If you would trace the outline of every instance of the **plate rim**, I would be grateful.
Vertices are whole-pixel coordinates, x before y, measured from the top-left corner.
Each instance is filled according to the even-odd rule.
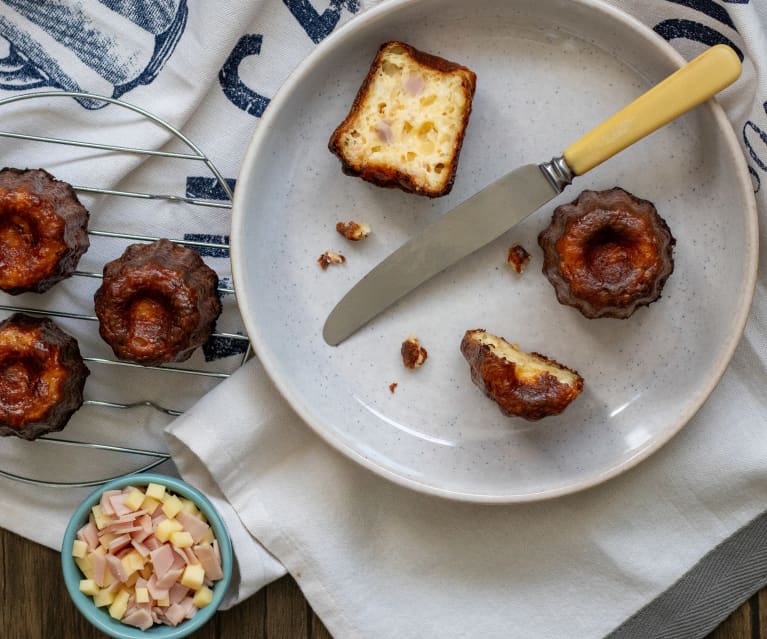
[[[314,423],[315,417],[302,398],[279,373],[269,353],[259,327],[247,311],[241,284],[245,282],[244,262],[240,257],[240,229],[247,214],[243,187],[234,190],[230,230],[230,256],[234,287],[244,324],[257,358],[281,395],[311,430],[330,446],[361,466],[398,485],[422,493],[460,502],[498,505],[537,502],[580,492],[601,484],[624,473],[650,457],[678,434],[700,410],[722,378],[744,333],[753,302],[757,278],[759,246],[758,212],[745,158],[732,125],[718,100],[714,98],[702,105],[711,110],[736,165],[739,187],[746,196],[748,206],[745,216],[747,234],[753,241],[746,257],[746,278],[743,299],[734,318],[734,327],[705,383],[699,388],[697,396],[661,435],[615,466],[570,485],[521,494],[507,492],[490,494],[476,491],[445,488],[399,474],[363,454],[334,433]],[[380,4],[352,18],[326,38],[297,65],[277,91],[266,108],[245,150],[238,177],[238,186],[246,181],[241,177],[251,173],[270,126],[294,89],[324,55],[349,34],[406,6],[416,4],[420,0],[384,0]],[[678,69],[687,61],[664,39],[635,17],[601,0],[573,0],[588,10],[600,11],[625,28],[635,31],[649,41]]]

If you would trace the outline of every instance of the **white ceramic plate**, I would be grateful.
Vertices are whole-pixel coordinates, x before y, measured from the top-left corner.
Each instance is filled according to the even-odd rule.
[[[326,441],[365,466],[401,484],[433,494],[480,502],[528,501],[572,492],[598,483],[633,466],[669,440],[695,413],[722,375],[744,327],[756,280],[756,211],[745,162],[721,108],[705,104],[575,182],[561,197],[514,229],[418,289],[335,349],[325,344],[320,334],[327,314],[347,290],[386,255],[463,199],[519,164],[546,160],[682,64],[681,57],[647,28],[604,4],[583,0],[422,0],[388,2],[360,16],[322,43],[297,70],[269,105],[246,155],[236,190],[232,232],[233,270],[241,311],[260,360],[290,404]],[[453,192],[437,201],[381,188],[344,175],[326,145],[331,132],[344,117],[380,43],[394,38],[469,66],[478,74],[477,91]],[[556,204],[574,199],[581,190],[618,185],[655,203],[676,237],[675,268],[660,300],[626,320],[587,320],[572,308],[561,306],[540,270],[542,258],[536,239]],[[507,417],[473,385],[458,346],[465,331],[479,326],[577,369],[586,380],[584,393],[560,416],[533,423]],[[430,352],[426,365],[414,371],[404,369],[399,353],[401,341],[413,333]],[[335,232],[336,221],[353,219],[371,224],[373,234],[363,242],[351,244]],[[505,264],[506,250],[520,242],[534,257],[521,277]],[[328,248],[345,253],[348,263],[322,271],[315,260]]]

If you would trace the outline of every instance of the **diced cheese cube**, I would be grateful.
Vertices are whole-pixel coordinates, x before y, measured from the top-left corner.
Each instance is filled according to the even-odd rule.
[[[133,487],[130,490],[124,502],[126,507],[133,511],[139,510],[144,500],[145,496],[143,492],[137,488]]]
[[[194,502],[187,498],[181,498],[180,500],[182,504],[182,510],[183,510],[198,517],[199,514],[199,510]]]
[[[194,541],[190,533],[182,530],[183,531],[176,531],[171,533],[169,540],[172,545],[178,548],[188,548],[194,546]]]
[[[115,598],[115,594],[107,589],[101,589],[93,598],[94,604],[98,607],[102,607],[111,605]]]
[[[136,603],[150,603],[150,597],[148,589],[145,587],[135,587],[135,593]]]
[[[159,607],[164,607],[166,608],[170,606],[170,601],[168,596],[156,600],[156,605]]]
[[[144,558],[134,549],[125,554],[121,559],[122,566],[128,576],[137,571],[143,569],[145,562]]]
[[[185,568],[182,576],[180,582],[182,585],[193,590],[197,590],[201,588],[203,584],[205,575],[203,567],[199,564],[188,564]]]
[[[101,506],[97,504],[92,507],[91,511],[93,515],[95,526],[100,530],[104,529],[111,521],[111,517],[103,513]]]
[[[145,494],[148,497],[161,501],[165,495],[165,486],[161,484],[155,483],[149,483],[146,488]]]
[[[161,507],[163,511],[168,518],[174,518],[182,509],[182,505],[181,501],[177,496],[173,495],[166,495],[165,499],[163,499],[163,503]]]
[[[174,519],[165,519],[157,525],[155,532],[156,538],[163,543],[168,541],[172,533],[183,530],[181,523]]]
[[[213,591],[206,586],[203,586],[195,592],[193,599],[193,604],[198,608],[202,608],[210,604],[212,600],[213,595]]]
[[[86,555],[88,548],[87,543],[81,540],[77,539],[73,542],[72,553],[72,557],[82,558]]]
[[[79,590],[85,594],[89,596],[95,596],[99,591],[99,587],[93,579],[85,579],[79,581]]]
[[[130,594],[128,590],[123,589],[118,592],[108,610],[110,616],[116,619],[121,619],[125,614],[130,596]]]
[[[87,579],[92,579],[94,575],[93,570],[92,560],[89,554],[81,558],[75,557],[74,560],[80,570]]]
[[[152,497],[145,496],[143,501],[141,505],[141,509],[147,511],[151,515],[161,505],[161,501]]]

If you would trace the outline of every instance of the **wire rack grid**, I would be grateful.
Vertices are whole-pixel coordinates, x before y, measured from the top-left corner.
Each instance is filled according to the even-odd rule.
[[[111,154],[126,154],[205,164],[226,197],[225,202],[171,194],[109,189],[90,185],[72,185],[77,193],[163,201],[200,207],[231,209],[233,193],[230,186],[210,159],[186,136],[166,121],[138,106],[113,98],[90,93],[62,91],[42,91],[16,95],[0,99],[0,108],[11,103],[30,100],[74,98],[106,102],[128,110],[165,130],[189,149],[188,153],[158,150],[0,130],[0,138],[4,138],[105,151]],[[35,440],[51,446],[74,447],[91,451],[107,451],[146,460],[130,471],[136,473],[150,470],[170,459],[169,453],[163,451],[69,439],[56,436],[43,436]],[[84,356],[85,361],[96,365],[127,367],[158,371],[163,374],[201,376],[219,380],[227,378],[232,373],[198,368],[187,368],[171,366],[145,366],[109,358]],[[0,476],[22,483],[55,487],[84,487],[100,485],[127,473],[123,472],[111,476],[71,481],[48,480],[23,475],[0,468]],[[83,405],[119,410],[147,407],[171,417],[181,415],[183,411],[166,407],[149,400],[122,403],[91,398],[86,398]],[[89,313],[74,313],[62,310],[33,308],[0,303],[0,311],[17,312],[96,323],[99,318]],[[117,238],[134,242],[153,242],[161,237],[125,233],[118,230],[102,230],[89,228],[88,233],[91,238]],[[176,243],[194,248],[217,251],[228,250],[228,242],[204,241],[184,239],[171,239]],[[243,342],[244,346],[238,367],[252,355],[248,336],[238,333],[214,332],[211,338],[221,338]],[[101,279],[102,273],[77,270],[72,277]],[[219,285],[218,295],[234,294],[233,288]]]

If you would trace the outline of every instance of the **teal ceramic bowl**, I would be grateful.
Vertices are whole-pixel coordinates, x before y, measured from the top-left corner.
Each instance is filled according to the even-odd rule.
[[[71,599],[85,618],[101,631],[117,639],[176,639],[187,636],[201,627],[215,614],[231,582],[233,571],[233,555],[230,537],[222,519],[212,504],[201,492],[182,480],[160,474],[144,473],[126,476],[102,485],[84,500],[74,513],[66,529],[62,543],[61,557],[64,580]],[[190,619],[183,621],[178,626],[155,625],[145,631],[132,627],[110,617],[107,607],[99,608],[93,603],[92,598],[79,591],[79,581],[84,578],[70,552],[77,532],[87,521],[91,508],[99,502],[102,494],[107,490],[123,488],[127,486],[143,487],[150,483],[163,484],[169,491],[194,502],[207,519],[219,544],[224,577],[215,583],[213,589],[213,598],[210,604],[201,609]]]

